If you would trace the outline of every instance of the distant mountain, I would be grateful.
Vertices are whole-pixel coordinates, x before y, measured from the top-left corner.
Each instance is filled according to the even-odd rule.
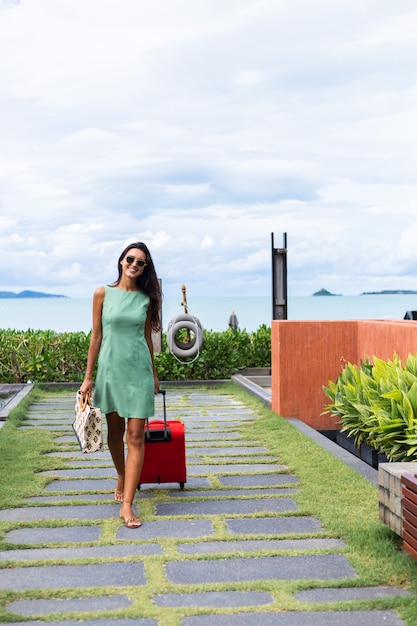
[[[313,296],[337,296],[341,294],[334,294],[323,288],[323,289],[320,290],[314,293],[313,292]]]
[[[0,299],[8,299],[17,298],[21,299],[34,298],[66,298],[67,296],[55,294],[49,294],[41,292],[38,292],[27,290],[18,293],[5,291],[0,291]]]
[[[359,295],[413,295],[417,294],[417,291],[413,290],[404,290],[398,289],[400,290],[387,290],[371,292],[364,292]]]

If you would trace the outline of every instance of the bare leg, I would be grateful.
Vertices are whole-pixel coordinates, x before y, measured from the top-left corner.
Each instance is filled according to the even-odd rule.
[[[125,464],[124,447],[125,419],[120,417],[117,413],[114,412],[106,415],[108,427],[108,446],[118,477],[115,492],[115,501],[123,502],[124,496]]]
[[[145,420],[133,418],[128,420],[127,433],[126,439],[127,443],[127,453],[125,469],[124,494],[124,499],[121,507],[120,514],[129,528],[137,528],[141,523],[135,516],[132,509],[132,505],[137,487],[139,482],[144,460],[144,428]]]

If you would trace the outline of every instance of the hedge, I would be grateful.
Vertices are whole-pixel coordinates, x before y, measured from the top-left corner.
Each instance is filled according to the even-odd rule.
[[[78,332],[64,333],[37,330],[19,331],[9,329],[0,331],[0,383],[53,382],[81,382],[84,376],[88,349],[91,333]],[[165,333],[162,338],[162,351],[154,356],[159,380],[213,380],[230,378],[234,370],[249,367],[270,367],[271,359],[271,330],[265,325],[261,325],[257,331],[250,333],[245,330],[236,330],[228,329],[224,332],[204,331],[203,346],[197,359],[189,364],[180,361],[169,352]]]

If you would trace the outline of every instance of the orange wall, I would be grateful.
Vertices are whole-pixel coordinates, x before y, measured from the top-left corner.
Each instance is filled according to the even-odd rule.
[[[403,321],[356,320],[344,321],[272,321],[271,347],[272,351],[272,410],[284,417],[296,417],[318,430],[337,428],[336,419],[329,415],[321,415],[328,400],[321,388],[330,380],[335,380],[345,361],[359,364],[361,358],[377,356],[385,360],[391,359],[396,352],[401,359],[406,359],[409,353],[417,352],[417,322],[407,320]]]

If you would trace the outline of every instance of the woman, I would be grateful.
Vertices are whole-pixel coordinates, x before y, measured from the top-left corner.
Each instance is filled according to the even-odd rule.
[[[127,246],[118,259],[118,279],[110,285],[97,287],[93,297],[93,325],[88,354],[85,378],[80,388],[82,394],[92,393],[94,368],[98,358],[98,365],[94,391],[94,403],[106,416],[108,428],[108,445],[118,477],[114,497],[116,501],[121,503],[120,516],[128,528],[138,528],[142,522],[133,514],[132,504],[139,481],[144,459],[144,431],[145,419],[154,415],[154,396],[160,389],[153,355],[152,332],[161,330],[160,308],[161,302],[161,290],[150,253],[145,243],[137,242]],[[126,440],[127,446],[127,455],[125,460],[124,438],[127,418]]]

